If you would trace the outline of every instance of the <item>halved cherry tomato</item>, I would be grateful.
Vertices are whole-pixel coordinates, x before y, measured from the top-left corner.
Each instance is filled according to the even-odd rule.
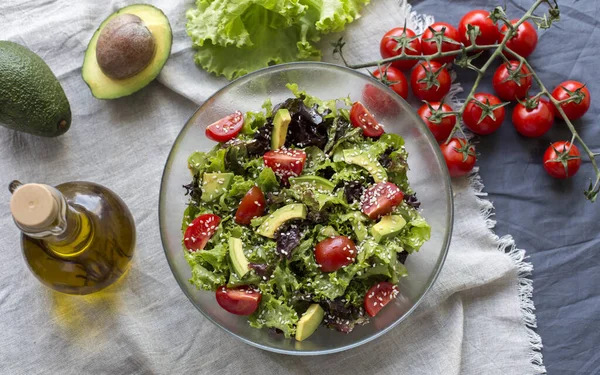
[[[184,244],[188,251],[193,252],[203,249],[216,230],[221,220],[219,216],[212,214],[204,214],[195,218],[188,226],[184,235]]]
[[[439,102],[433,102],[428,105],[424,104],[418,109],[418,114],[428,127],[438,142],[442,142],[446,140],[450,134],[456,123],[456,114],[442,117],[441,114],[447,112],[452,112],[452,108],[448,105],[444,103],[443,105]],[[434,109],[437,113],[434,117],[429,106]]]
[[[242,128],[244,123],[244,119],[243,114],[239,111],[234,112],[234,113],[224,117],[221,119],[207,126],[205,133],[207,137],[215,141],[220,142],[225,142],[235,137],[240,132]]]
[[[408,81],[405,75],[401,71],[397,69],[392,66],[386,66],[388,67],[383,67],[372,72],[372,75],[383,83],[390,87],[391,89],[403,98],[407,100],[408,94]]]
[[[553,90],[552,95],[556,100],[560,101],[568,99],[573,95],[579,95],[584,97],[579,99],[579,104],[575,101],[560,104],[568,119],[573,120],[581,118],[589,109],[591,102],[590,92],[584,84],[580,82],[570,80],[562,83]],[[556,117],[562,118],[558,110],[555,113]]]
[[[537,46],[538,38],[537,31],[529,22],[525,21],[518,28],[515,36],[508,40],[505,46],[525,58],[531,55]],[[502,39],[507,32],[509,28],[505,25],[503,25],[501,29]],[[515,56],[505,51],[503,52],[508,58],[513,58]],[[520,20],[515,19],[510,21],[514,25]]]
[[[299,176],[302,172],[307,156],[303,150],[297,149],[291,149],[281,148],[281,149],[270,151],[264,154],[263,159],[266,166],[271,168],[277,176],[281,178],[283,182],[287,182],[288,177],[294,177]]]
[[[407,28],[399,27],[390,30],[383,36],[380,42],[380,53],[383,58],[388,58],[400,55],[402,52],[402,44],[405,44],[405,55],[421,55],[421,43],[419,39],[416,35],[413,30]],[[399,60],[392,63],[393,66],[401,70],[408,70],[415,66],[418,60]],[[398,40],[402,40],[399,44]]]
[[[486,135],[495,132],[503,123],[505,116],[505,110],[500,99],[491,94],[485,93],[476,93],[471,101],[467,104],[463,113],[463,120],[467,128],[477,135]],[[489,108],[484,110],[483,106]]]
[[[389,282],[383,281],[385,282],[380,282],[372,286],[367,292],[364,299],[364,306],[365,310],[370,317],[375,317],[382,308],[398,295],[399,291],[397,286]]]
[[[253,218],[262,216],[264,214],[266,203],[263,192],[261,190],[258,186],[254,186],[249,190],[243,198],[236,212],[235,217],[235,222],[239,224],[246,225],[250,224],[250,223]]]
[[[567,141],[558,141],[550,145],[543,155],[544,167],[548,174],[553,177],[559,179],[563,179],[574,176],[580,168],[581,162],[580,152],[577,146]]]
[[[343,236],[337,236],[333,237],[327,238],[317,244],[314,250],[315,259],[322,272],[334,272],[341,268],[350,264],[355,260],[357,253],[356,245],[349,237]]]
[[[451,77],[447,69],[441,64],[432,60],[429,64],[422,62],[413,69],[411,73],[411,87],[414,95],[420,100],[435,101],[439,101],[447,95],[451,87]]]
[[[438,53],[438,47],[436,43],[434,33],[441,33],[442,29],[444,29],[443,40],[441,47],[441,52],[448,52],[458,50],[460,49],[460,36],[458,30],[453,26],[444,22],[435,22],[425,30],[421,37],[421,41],[422,51],[424,55],[432,55]],[[442,57],[432,60],[441,63],[450,63],[454,61],[457,55]],[[452,43],[453,40],[456,43]]]
[[[475,146],[469,145],[466,140],[459,138],[453,138],[448,142],[440,145],[441,150],[451,177],[459,177],[468,174],[474,167],[476,161]]]
[[[480,34],[475,39],[477,45],[490,45],[494,44],[499,40],[501,35],[497,26],[489,17],[490,13],[484,10],[474,10],[469,12],[460,20],[458,30],[462,43],[466,46],[470,46],[471,42],[467,32],[468,28],[467,25],[478,26]]]
[[[533,79],[528,68],[523,64],[519,70],[519,62],[514,60],[509,63],[502,63],[497,69],[492,80],[493,87],[499,98],[505,101],[511,101],[517,99],[524,99],[527,95],[528,91],[531,87]]]
[[[398,186],[390,182],[380,182],[365,190],[360,200],[361,211],[370,218],[374,220],[388,213],[392,212],[394,208],[402,202],[404,195]]]
[[[232,288],[228,288],[224,285],[217,289],[216,294],[217,303],[225,310],[233,314],[246,316],[250,315],[256,311],[259,305],[262,296],[259,290],[246,286]]]
[[[541,98],[537,101],[537,105],[533,101],[531,105],[536,105],[532,108],[527,108],[528,104],[518,103],[513,110],[512,121],[515,128],[521,135],[528,137],[538,137],[544,134],[552,127],[554,120],[554,110],[551,103],[546,98]]]
[[[382,126],[376,121],[374,117],[366,108],[363,104],[359,102],[355,102],[352,106],[350,112],[350,118],[351,122],[354,127],[358,127],[363,129],[363,135],[370,137],[377,137],[381,136],[384,132],[383,126]]]

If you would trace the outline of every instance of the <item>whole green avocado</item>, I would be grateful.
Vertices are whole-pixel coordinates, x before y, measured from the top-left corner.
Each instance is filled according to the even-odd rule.
[[[46,137],[53,137],[61,135],[69,129],[71,122],[71,109],[67,98],[58,80],[45,62],[37,55],[28,49],[16,43],[5,41],[0,41],[0,125],[19,131]]]

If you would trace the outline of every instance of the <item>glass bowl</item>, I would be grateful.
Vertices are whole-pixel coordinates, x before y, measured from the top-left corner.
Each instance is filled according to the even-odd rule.
[[[181,288],[197,309],[210,321],[244,342],[265,350],[294,355],[311,355],[333,353],[353,348],[377,338],[399,324],[414,310],[435,281],[447,254],[453,224],[453,203],[450,179],[438,145],[428,129],[407,103],[387,87],[367,75],[336,65],[312,62],[283,64],[263,69],[239,78],[217,92],[202,105],[187,122],[172,146],[162,177],[159,207],[160,232],[165,253],[171,269]],[[215,143],[206,138],[204,132],[207,125],[237,110],[244,112],[260,110],[265,99],[270,98],[274,105],[293,95],[286,87],[286,83],[297,83],[300,89],[321,99],[330,99],[348,96],[354,101],[363,101],[388,132],[394,132],[404,137],[409,155],[409,180],[422,204],[422,213],[432,228],[432,235],[419,252],[408,257],[406,263],[409,275],[400,281],[400,295],[366,325],[357,327],[348,335],[322,327],[306,340],[299,342],[266,329],[256,329],[249,326],[247,318],[228,313],[217,304],[214,292],[199,291],[189,282],[191,271],[183,256],[181,222],[188,197],[184,196],[183,185],[192,181],[187,166],[187,157],[196,150],[208,151]]]

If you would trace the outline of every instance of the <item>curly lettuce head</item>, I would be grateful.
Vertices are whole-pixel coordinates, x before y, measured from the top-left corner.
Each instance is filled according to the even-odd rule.
[[[320,60],[321,53],[315,46],[321,35],[326,33],[342,31],[346,25],[359,17],[359,12],[362,6],[369,3],[369,0],[208,0],[196,0],[196,8],[188,10],[186,28],[196,50],[195,62],[209,72],[224,76],[230,80],[250,72],[270,65],[301,60]]]

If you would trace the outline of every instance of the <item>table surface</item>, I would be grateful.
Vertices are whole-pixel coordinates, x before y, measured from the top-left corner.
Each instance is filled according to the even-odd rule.
[[[542,168],[542,154],[551,141],[570,139],[570,133],[562,121],[556,123],[549,133],[538,139],[526,139],[518,135],[510,122],[512,110],[508,109],[506,122],[496,134],[477,138],[480,172],[490,199],[496,205],[497,235],[511,234],[515,239],[518,247],[526,250],[534,267],[534,302],[537,310],[538,332],[542,336],[544,361],[549,374],[600,374],[600,355],[597,350],[600,345],[600,287],[600,262],[597,251],[600,247],[600,201],[592,204],[584,199],[583,192],[593,174],[590,162],[585,159],[577,176],[567,181],[552,180]],[[529,60],[549,90],[568,78],[587,83],[592,99],[592,107],[584,118],[574,124],[592,151],[600,152],[600,106],[593,100],[600,100],[600,71],[597,66],[600,55],[600,24],[596,15],[600,14],[600,0],[560,0],[561,21],[549,30],[541,31],[537,49]],[[436,20],[457,24],[462,14],[472,9],[488,9],[505,2],[492,0],[451,1],[451,6],[440,6],[441,1],[421,0],[412,2],[414,11],[433,15]],[[506,14],[517,18],[533,3],[528,0],[510,0]],[[473,75],[459,70],[459,79],[469,91]],[[480,91],[492,92],[491,79],[485,79]]]

